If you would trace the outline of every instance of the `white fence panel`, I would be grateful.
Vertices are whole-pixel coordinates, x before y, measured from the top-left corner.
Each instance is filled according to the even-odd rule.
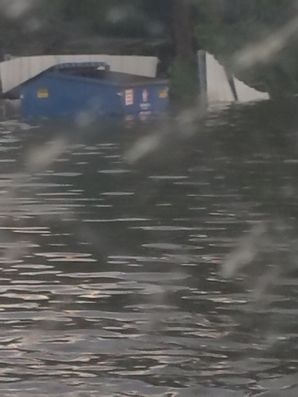
[[[232,102],[235,100],[230,86],[223,66],[217,61],[213,55],[206,53],[206,70],[207,92],[208,103],[225,102]],[[244,102],[262,100],[270,98],[268,94],[257,90],[246,85],[246,84],[235,78],[233,78],[239,102]]]
[[[140,56],[122,56],[99,54],[85,55],[57,55],[35,56],[15,58],[0,63],[0,76],[2,89],[2,93],[6,93],[51,67],[58,64],[70,62],[98,62],[102,61],[107,62],[110,66],[112,71],[138,75],[148,77],[155,77],[156,75],[158,60],[156,57]]]

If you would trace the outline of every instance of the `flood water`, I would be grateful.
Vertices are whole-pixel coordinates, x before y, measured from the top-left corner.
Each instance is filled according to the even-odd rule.
[[[63,396],[126,396],[189,396],[298,396],[298,390],[298,247],[297,201],[298,151],[298,120],[297,103],[263,103],[211,112],[197,121],[185,116],[167,123],[126,127],[99,125],[81,130],[51,126],[34,127],[7,120],[0,123],[0,249],[0,397]]]

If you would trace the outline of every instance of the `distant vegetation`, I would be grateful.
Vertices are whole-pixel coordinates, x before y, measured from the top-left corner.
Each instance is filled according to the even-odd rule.
[[[269,92],[274,98],[298,92],[298,1],[292,0],[199,0],[201,14],[200,23],[196,24],[195,33],[201,46],[214,54],[243,80],[254,87]],[[238,65],[239,57],[247,54],[248,63]],[[247,49],[248,53],[242,53]]]
[[[186,101],[190,100],[196,88],[196,50],[202,48],[211,52],[234,73],[253,87],[269,92],[274,97],[298,93],[298,30],[297,26],[298,8],[296,0],[25,0],[3,1],[0,18],[1,47],[4,52],[20,55],[48,53],[90,52],[123,53],[157,55],[161,60],[161,73],[172,76],[174,94]],[[248,46],[257,44],[261,46],[252,48],[250,62],[239,62],[246,58],[243,52]]]

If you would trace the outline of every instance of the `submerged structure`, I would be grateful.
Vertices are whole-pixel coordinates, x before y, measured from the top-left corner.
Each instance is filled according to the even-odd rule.
[[[8,99],[16,99],[21,102],[22,115],[27,119],[42,118],[65,117],[71,118],[88,114],[92,118],[104,115],[138,116],[142,117],[166,111],[169,102],[167,81],[156,79],[158,63],[157,57],[95,54],[83,55],[51,55],[14,58],[0,63],[0,77],[2,93],[2,97]],[[244,103],[249,101],[266,100],[270,96],[266,93],[257,91],[227,73],[226,69],[218,62],[214,56],[204,51],[198,51],[199,90],[198,94],[208,105],[212,106],[217,104],[224,105],[234,102]]]
[[[153,78],[124,73],[112,72],[109,65],[104,62],[86,62],[82,63],[67,63],[54,66],[46,70],[17,87],[21,102],[21,111],[23,118],[28,120],[61,118],[81,121],[92,120],[106,116],[119,117],[138,117],[143,118],[166,111],[168,104],[168,86],[167,81]]]
[[[28,120],[39,118],[62,118],[73,119],[77,117],[92,119],[98,117],[109,115],[124,115],[128,117],[143,117],[161,111],[168,106],[168,91],[166,81],[155,80],[158,62],[157,57],[143,56],[123,56],[99,54],[79,54],[77,55],[56,55],[34,56],[15,58],[0,63],[0,73],[2,97],[9,100],[10,108],[12,103],[17,103],[17,106],[13,106],[22,117]]]

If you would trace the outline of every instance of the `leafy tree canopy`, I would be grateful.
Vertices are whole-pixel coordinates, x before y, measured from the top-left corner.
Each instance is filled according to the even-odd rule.
[[[4,50],[17,54],[47,53],[75,51],[86,51],[127,52],[158,55],[164,62],[167,67],[173,64],[173,59],[178,57],[180,62],[176,70],[183,74],[193,70],[191,63],[194,59],[196,50],[202,48],[211,52],[242,80],[260,89],[268,91],[274,96],[297,93],[298,89],[298,58],[297,39],[298,29],[295,28],[298,16],[297,0],[25,0],[29,6],[19,13],[15,12],[16,6],[25,3],[19,0],[4,0],[0,20],[1,45]],[[239,66],[238,61],[249,46],[253,55],[258,55],[255,60],[253,56],[248,64]],[[120,41],[117,47],[108,40]],[[123,41],[133,44],[123,46]]]

